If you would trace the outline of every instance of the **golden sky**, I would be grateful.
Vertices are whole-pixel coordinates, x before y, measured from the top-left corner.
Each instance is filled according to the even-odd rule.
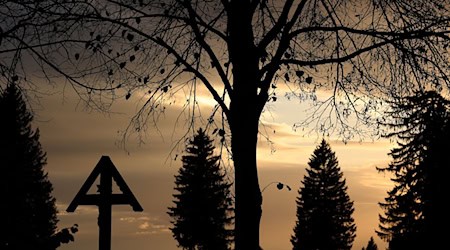
[[[149,127],[145,144],[139,146],[133,137],[127,142],[129,153],[120,148],[116,145],[120,137],[118,131],[124,129],[136,109],[136,105],[132,100],[116,102],[112,109],[116,114],[103,114],[86,111],[69,89],[63,95],[59,92],[43,98],[41,102],[42,106],[36,109],[35,124],[40,129],[42,146],[47,153],[48,163],[46,167],[50,180],[53,184],[59,210],[60,227],[68,227],[75,223],[79,224],[79,231],[75,236],[75,242],[62,246],[60,250],[72,250],[79,249],[90,250],[98,249],[97,206],[79,206],[75,213],[67,214],[65,210],[102,155],[109,155],[113,162],[143,207],[145,212],[136,213],[128,206],[114,206],[112,224],[112,250],[142,250],[146,249],[173,250],[178,249],[170,231],[170,219],[167,214],[167,207],[172,205],[172,201],[174,175],[181,165],[179,159],[175,162],[169,154],[183,128],[173,126],[176,117],[179,113],[179,108],[175,105],[168,107],[166,114],[159,122],[158,129]],[[289,185],[293,191],[278,190],[275,185],[268,186],[263,193],[263,214],[261,226],[261,244],[264,250],[287,250],[292,248],[289,240],[295,223],[295,201],[308,160],[317,144],[322,138],[315,135],[305,136],[291,128],[294,122],[300,121],[308,105],[280,97],[277,102],[271,105],[271,114],[264,115],[264,122],[271,126],[269,135],[274,144],[272,149],[262,138],[258,150],[260,184],[262,189],[272,182],[281,182]],[[338,159],[347,182],[348,192],[355,205],[354,217],[357,227],[357,235],[353,249],[360,249],[366,245],[372,235],[381,250],[386,244],[375,235],[378,224],[378,215],[381,211],[378,204],[386,195],[392,184],[388,177],[376,171],[375,166],[385,166],[389,162],[388,151],[394,145],[385,140],[375,141],[342,143],[338,138],[327,138]]]

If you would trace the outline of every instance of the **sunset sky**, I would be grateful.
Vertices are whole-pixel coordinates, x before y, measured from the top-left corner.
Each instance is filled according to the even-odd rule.
[[[174,206],[175,176],[179,170],[185,145],[197,130],[208,124],[207,132],[224,128],[225,138],[217,133],[211,135],[224,159],[221,163],[230,181],[235,177],[231,159],[220,143],[222,138],[229,147],[231,135],[227,117],[233,122],[233,131],[242,135],[256,127],[249,125],[264,107],[259,126],[257,156],[258,178],[263,200],[260,230],[260,244],[263,250],[292,250],[291,238],[296,220],[296,201],[311,155],[323,138],[327,141],[336,155],[355,209],[353,216],[357,228],[352,250],[362,250],[372,236],[380,250],[386,249],[388,244],[378,237],[379,215],[384,213],[379,206],[393,186],[389,173],[380,173],[376,168],[386,168],[391,160],[388,152],[397,146],[394,139],[381,138],[380,122],[390,123],[397,113],[387,113],[389,101],[412,94],[415,90],[444,89],[443,95],[448,97],[449,81],[450,12],[445,4],[434,1],[301,1],[248,1],[242,5],[239,1],[139,1],[6,1],[0,8],[0,91],[9,83],[18,83],[34,115],[33,126],[39,130],[41,146],[47,157],[45,170],[52,185],[58,211],[58,229],[79,225],[75,241],[61,246],[59,250],[95,250],[99,248],[98,207],[79,205],[73,214],[65,211],[102,156],[108,155],[143,208],[143,212],[134,212],[129,205],[115,205],[112,209],[112,250],[178,250],[177,244],[172,235],[168,208]],[[134,126],[129,124],[141,110],[148,122]],[[252,145],[243,140],[233,140],[234,145],[243,145],[246,150]],[[244,177],[255,177],[253,171],[242,171]],[[277,183],[288,185],[291,190],[277,188]],[[97,193],[98,179],[89,192]],[[250,208],[239,219],[248,220]],[[306,129],[295,125],[307,121]],[[243,156],[240,167],[249,162]],[[112,192],[121,192],[116,185]]]
[[[46,92],[53,94],[41,98],[40,106],[36,106],[34,124],[40,129],[42,146],[47,153],[48,162],[46,169],[53,184],[59,212],[59,227],[69,227],[76,222],[79,226],[79,231],[75,236],[75,242],[61,246],[61,250],[83,249],[88,250],[98,249],[97,206],[79,206],[75,213],[65,213],[66,209],[102,155],[108,155],[124,178],[144,209],[141,213],[133,212],[130,206],[114,206],[112,224],[112,250],[142,250],[146,249],[173,250],[178,249],[170,231],[170,219],[166,212],[168,206],[172,206],[172,198],[174,183],[174,176],[181,165],[180,159],[174,160],[172,155],[183,152],[176,151],[170,156],[174,144],[184,130],[182,126],[174,128],[174,122],[181,108],[176,105],[169,106],[165,116],[159,120],[158,127],[148,127],[144,144],[140,145],[133,135],[127,142],[128,152],[118,147],[120,136],[119,131],[125,129],[131,117],[136,110],[136,103],[132,100],[118,100],[112,107],[113,113],[103,114],[86,110],[69,86],[63,93],[61,89],[50,89]],[[317,144],[322,138],[314,134],[307,136],[291,128],[294,123],[300,121],[309,108],[309,104],[280,97],[264,115],[264,123],[270,126],[270,137],[274,144],[272,149],[265,140],[261,139],[258,152],[260,185],[262,189],[267,187],[263,193],[263,214],[261,226],[261,245],[264,250],[283,250],[292,249],[290,238],[295,221],[295,201],[308,160]],[[357,235],[353,249],[360,249],[366,245],[372,235],[381,250],[387,245],[377,237],[375,231],[378,225],[378,215],[381,211],[378,204],[386,196],[386,192],[392,185],[388,177],[376,171],[375,166],[385,166],[389,162],[388,151],[395,145],[385,140],[343,143],[337,137],[326,138],[335,152],[347,182],[349,195],[354,202],[355,211],[354,216],[357,227]],[[290,186],[293,191],[279,190],[271,182],[281,182]],[[208,96],[204,104],[208,108]]]

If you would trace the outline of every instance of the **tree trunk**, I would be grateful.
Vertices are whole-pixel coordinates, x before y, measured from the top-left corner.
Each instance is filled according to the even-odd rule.
[[[261,206],[262,202],[262,198],[259,186],[257,168],[256,152],[258,125],[258,121],[254,118],[255,112],[236,104],[236,109],[232,111],[233,122],[231,126],[232,140],[232,149],[235,173],[235,250],[259,250],[259,228],[262,211]]]
[[[258,127],[261,110],[261,102],[258,102],[258,81],[259,65],[258,56],[254,42],[252,26],[252,12],[249,0],[233,0],[228,7],[228,23],[229,39],[228,43],[229,55],[233,73],[233,91],[231,95],[229,123],[231,131],[231,144],[235,173],[235,250],[259,250],[259,229],[262,210],[262,198],[258,180],[257,165],[257,143]]]

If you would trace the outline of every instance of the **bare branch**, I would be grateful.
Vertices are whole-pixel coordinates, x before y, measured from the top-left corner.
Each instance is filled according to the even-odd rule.
[[[357,50],[345,56],[334,58],[330,58],[314,60],[308,60],[288,59],[284,59],[280,60],[280,63],[285,64],[291,64],[301,66],[314,66],[335,63],[343,63],[364,53],[386,45],[391,45],[401,41],[418,39],[433,36],[437,36],[442,37],[440,36],[445,35],[449,32],[432,33],[434,32],[420,32],[415,34],[409,34],[409,36],[400,36],[396,38],[388,39]]]
[[[196,24],[195,20],[199,19],[201,23],[205,23],[192,7],[191,5],[186,3],[185,5],[188,10],[190,17],[188,23],[192,28],[195,34],[196,39],[202,47],[204,49],[205,49],[212,61],[214,67],[218,73],[229,95],[232,95],[233,91],[230,83],[227,76],[222,67],[219,60],[209,44],[204,39],[205,34],[201,32]],[[222,16],[221,12],[218,16]],[[209,27],[211,25],[204,25]]]

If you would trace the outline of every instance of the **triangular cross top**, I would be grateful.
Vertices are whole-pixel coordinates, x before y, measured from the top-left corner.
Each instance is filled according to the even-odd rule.
[[[101,200],[102,195],[106,195],[101,191],[110,191],[108,189],[112,189],[112,180],[105,180],[113,178],[119,188],[123,193],[121,194],[111,194],[111,205],[131,205],[134,211],[141,212],[143,209],[137,200],[111,160],[109,156],[102,156],[100,160],[86,180],[70,204],[66,211],[69,212],[74,212],[78,205],[99,205]],[[99,194],[86,194],[90,189],[100,174],[100,179]],[[102,179],[108,182],[106,183],[102,183]],[[106,186],[109,182],[111,185]]]
[[[102,156],[101,158],[66,210],[68,212],[74,212],[78,205],[96,205],[99,209],[99,216],[98,220],[99,230],[99,250],[111,250],[111,209],[112,205],[131,205],[134,211],[142,212],[143,209],[118,171],[112,162],[109,156]],[[89,194],[87,193],[100,175],[100,183],[97,194]],[[114,180],[119,188],[123,192],[120,194],[116,194],[112,193],[112,181]]]

